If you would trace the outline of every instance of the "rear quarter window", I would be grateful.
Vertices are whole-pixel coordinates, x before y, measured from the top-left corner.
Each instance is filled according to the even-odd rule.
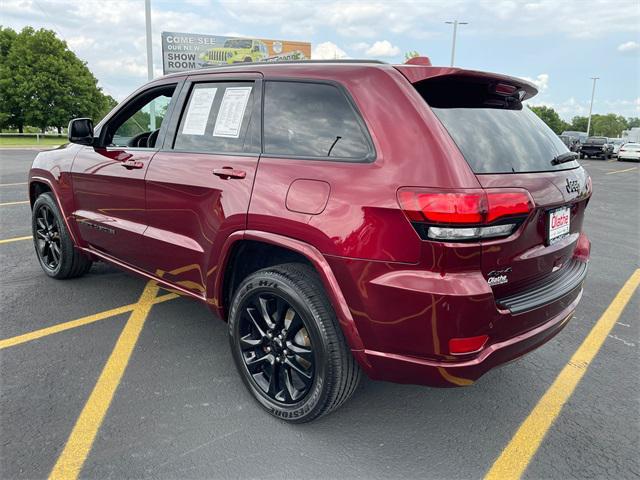
[[[267,81],[265,87],[264,110],[264,153],[268,155],[279,156],[355,161],[362,161],[371,158],[373,149],[368,134],[359,115],[342,90],[331,84],[308,82],[280,81]]]

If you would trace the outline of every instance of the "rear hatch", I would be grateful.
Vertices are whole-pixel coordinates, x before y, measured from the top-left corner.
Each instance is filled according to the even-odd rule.
[[[481,240],[481,268],[497,299],[525,291],[549,277],[560,275],[563,268],[569,268],[582,226],[585,208],[590,195],[590,178],[564,144],[522,101],[536,94],[534,86],[514,78],[477,72],[448,69],[442,74],[411,82],[449,133],[485,191],[499,199],[501,192],[526,192],[530,198],[529,212],[493,223],[514,222],[513,230],[502,237]]]

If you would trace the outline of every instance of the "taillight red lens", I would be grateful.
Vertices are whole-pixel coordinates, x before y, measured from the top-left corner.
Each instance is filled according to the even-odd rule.
[[[527,215],[533,206],[529,196],[525,191],[509,191],[505,192],[497,191],[475,191],[467,193],[457,192],[427,192],[416,189],[401,189],[398,194],[399,203],[411,221],[438,224],[487,224],[503,217]]]
[[[590,252],[591,244],[586,234],[581,233],[579,237],[573,254],[574,258],[581,260],[579,261],[587,262],[590,257]]]
[[[460,338],[453,338],[449,340],[449,350],[450,354],[457,355],[474,353],[482,349],[488,339],[488,335],[481,335],[479,336]]]
[[[425,220],[433,223],[456,224],[461,224],[480,223],[484,219],[482,214],[483,208],[482,202],[483,200],[482,194],[446,193],[417,193],[417,203],[422,214]]]
[[[492,222],[499,218],[507,216],[525,215],[529,213],[531,206],[529,196],[523,192],[508,192],[504,193],[498,192],[490,192],[487,194],[488,204],[488,210],[486,218],[487,223]]]

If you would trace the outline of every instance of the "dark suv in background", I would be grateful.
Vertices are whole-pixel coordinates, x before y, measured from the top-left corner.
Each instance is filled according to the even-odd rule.
[[[227,324],[232,354],[244,383],[260,404],[272,414],[293,422],[309,421],[342,405],[355,391],[362,372],[374,379],[445,387],[470,385],[491,368],[509,361],[545,343],[567,324],[580,300],[591,246],[581,227],[591,192],[590,178],[557,136],[521,102],[536,94],[535,86],[523,80],[499,74],[425,65],[391,65],[373,62],[331,61],[232,66],[168,75],[145,85],[120,104],[95,129],[88,118],[70,122],[70,145],[37,155],[29,176],[35,248],[44,273],[57,279],[86,274],[93,261],[107,261],[208,305]]]
[[[605,159],[609,159],[612,157],[614,150],[614,146],[607,137],[595,136],[590,136],[582,145],[580,151],[581,158],[587,158],[596,157]]]

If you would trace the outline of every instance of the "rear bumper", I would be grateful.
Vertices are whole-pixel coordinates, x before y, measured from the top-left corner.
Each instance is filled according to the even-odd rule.
[[[573,258],[566,269],[512,298],[497,298],[481,272],[465,272],[440,274],[408,265],[328,258],[348,305],[364,347],[351,350],[370,379],[444,387],[470,385],[490,369],[518,358],[548,341],[568,323],[581,298],[590,250],[588,238],[582,234],[577,244],[572,244]],[[449,341],[454,338],[466,338],[487,335],[489,340],[480,351],[463,355],[449,353]]]
[[[605,151],[601,149],[586,149],[583,147],[580,152],[585,155],[594,156],[603,156],[610,153],[611,152]]]
[[[640,153],[638,154],[634,154],[626,152],[624,152],[618,154],[618,159],[621,160],[628,160],[639,161],[640,159]]]
[[[448,387],[467,386],[472,384],[486,372],[498,366],[514,360],[539,347],[551,339],[565,327],[573,315],[574,311],[582,296],[582,287],[571,304],[550,320],[531,330],[504,341],[492,344],[487,347],[470,359],[459,361],[434,361],[413,357],[368,350],[356,353],[358,358],[368,366],[367,373],[371,378],[399,383],[417,384],[441,387]]]

